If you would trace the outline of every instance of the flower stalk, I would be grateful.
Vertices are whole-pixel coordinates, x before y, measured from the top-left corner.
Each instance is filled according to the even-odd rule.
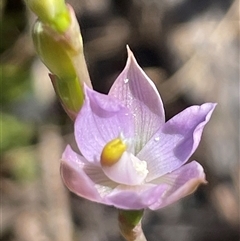
[[[144,210],[120,210],[119,208],[118,213],[118,219],[120,231],[123,237],[128,241],[147,241],[142,229],[141,221],[143,216]]]

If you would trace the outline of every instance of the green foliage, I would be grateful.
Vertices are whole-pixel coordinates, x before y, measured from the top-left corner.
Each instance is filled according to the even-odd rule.
[[[21,1],[16,1],[16,3],[14,4],[9,4],[8,8],[7,6],[7,1],[0,0],[0,31],[1,35],[0,48],[0,53],[2,53],[6,50],[12,47],[16,40],[25,28],[27,23],[25,9]]]
[[[12,149],[11,150],[6,152],[3,159],[3,167],[5,171],[9,172],[12,177],[16,180],[20,181],[21,182],[31,181],[38,177],[38,171],[36,163],[37,163],[35,151],[34,147],[30,146],[28,147]]]
[[[19,120],[15,117],[11,115],[3,113],[1,113],[1,123],[2,127],[1,129],[0,150],[1,152],[5,151],[8,149],[17,147],[21,146],[25,146],[30,144],[34,136],[34,126],[28,123],[23,122]]]
[[[1,92],[1,104],[3,105],[11,103],[20,99],[29,92],[31,87],[30,84],[30,76],[29,69],[25,68],[20,68],[17,66],[13,64],[5,64],[1,66],[0,65],[2,75],[0,79],[0,85],[2,89]]]

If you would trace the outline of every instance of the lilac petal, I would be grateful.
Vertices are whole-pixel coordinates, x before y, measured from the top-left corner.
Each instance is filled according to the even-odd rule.
[[[64,182],[67,187],[74,193],[80,196],[89,200],[97,202],[104,203],[102,197],[113,190],[117,185],[108,179],[99,167],[87,162],[87,160],[73,151],[70,146],[67,146],[62,156],[61,167],[61,175]]]
[[[162,196],[167,187],[165,184],[157,186],[152,184],[144,184],[146,185],[141,185],[133,187],[132,187],[121,185],[114,189],[110,194],[105,197],[106,202],[108,202],[110,206],[111,205],[112,205],[117,208],[128,210],[137,210],[147,208],[151,205],[155,203],[156,203],[160,196]]]
[[[145,144],[157,130],[165,121],[165,116],[162,101],[158,92],[154,84],[148,77],[140,67],[135,59],[133,54],[129,48],[127,48],[128,52],[128,58],[127,63],[123,71],[118,77],[109,91],[109,95],[117,98],[121,100],[131,111],[134,117],[135,128],[135,146],[136,148],[135,153],[138,153]]]
[[[169,174],[167,174],[155,180],[154,181],[155,184],[159,183],[161,187],[163,182],[164,183],[168,185],[168,188],[164,194],[160,197],[156,203],[152,204],[149,208],[153,210],[159,209],[171,204],[188,195],[195,191],[198,186],[202,183],[206,183],[205,176],[203,169],[201,165],[195,161],[192,162],[187,164],[181,167],[173,172]]]
[[[85,101],[83,106],[75,122],[75,135],[76,141],[81,152],[86,159],[91,162],[99,163],[100,157],[102,150],[106,143],[122,135],[125,139],[132,139],[134,135],[133,119],[128,109],[121,104],[118,100],[112,97],[102,94],[90,89],[85,86]]]
[[[155,133],[151,139],[142,150],[137,157],[142,160],[147,161],[148,165],[149,174],[146,180],[150,181],[176,169],[183,165],[186,162],[196,149],[199,144],[201,137],[203,129],[206,124],[209,120],[216,105],[212,103],[207,103],[200,106],[193,106],[186,109],[171,119],[161,128]]]
[[[147,169],[147,165],[146,162],[140,160],[132,154],[130,153],[125,151],[122,155],[120,159],[114,164],[110,166],[103,165],[102,168],[103,172],[112,180],[117,183],[119,183],[127,185],[138,185],[144,182],[145,179],[148,173]]]

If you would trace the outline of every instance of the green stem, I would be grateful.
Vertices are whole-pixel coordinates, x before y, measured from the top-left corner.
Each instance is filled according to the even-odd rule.
[[[122,235],[126,240],[127,241],[147,241],[147,240],[143,232],[141,224],[141,220],[144,212],[144,210],[118,210],[118,219],[120,231]]]

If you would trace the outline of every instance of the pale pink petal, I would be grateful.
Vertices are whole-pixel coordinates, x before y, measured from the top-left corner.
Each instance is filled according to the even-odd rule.
[[[159,209],[171,204],[188,195],[194,192],[199,185],[203,183],[206,183],[204,170],[200,164],[194,161],[192,162],[187,164],[183,166],[171,173],[165,175],[153,181],[155,184],[159,184],[161,187],[163,183],[168,185],[168,187],[166,191],[161,195],[156,203],[152,204],[149,208],[153,210]]]
[[[65,184],[69,189],[71,191],[77,195],[92,201],[103,203],[102,197],[113,190],[117,185],[107,178],[100,168],[89,163],[88,163],[86,159],[73,151],[70,146],[67,146],[62,156],[61,165],[61,175],[63,180]]]
[[[123,102],[131,111],[134,116],[135,130],[135,153],[138,153],[145,144],[157,130],[165,121],[165,116],[162,101],[158,92],[154,84],[148,77],[140,67],[137,62],[129,48],[128,49],[128,58],[126,66],[122,72],[118,77],[109,91],[109,95],[117,98]]]
[[[155,133],[149,142],[148,142],[137,156],[138,158],[147,162],[148,166],[149,173],[146,180],[150,181],[167,173],[173,171],[181,166],[186,162],[196,149],[198,147],[201,137],[203,129],[206,124],[209,120],[216,105],[212,103],[207,103],[200,106],[192,106],[186,109],[171,119],[161,128]]]
[[[103,165],[102,168],[103,172],[112,180],[117,183],[128,185],[138,185],[143,183],[148,173],[147,169],[147,165],[146,162],[140,160],[130,153],[125,151],[122,155],[120,159],[114,164],[110,166]]]
[[[133,118],[131,114],[128,109],[121,104],[118,100],[114,98],[97,92],[86,87],[85,88],[85,101],[80,112],[77,117],[75,124],[75,135],[76,141],[80,150],[82,154],[88,161],[93,162],[100,164],[99,162],[101,153],[104,146],[110,141],[120,136],[126,139],[132,139],[134,135],[134,126]]]
[[[140,185],[133,187],[125,186],[121,185],[114,189],[110,194],[105,197],[106,202],[108,202],[110,206],[111,205],[112,205],[117,208],[128,210],[137,210],[147,208],[151,205],[155,203],[156,203],[160,196],[162,196],[167,187],[165,184],[156,186],[157,185],[149,184],[143,184],[145,185]]]

